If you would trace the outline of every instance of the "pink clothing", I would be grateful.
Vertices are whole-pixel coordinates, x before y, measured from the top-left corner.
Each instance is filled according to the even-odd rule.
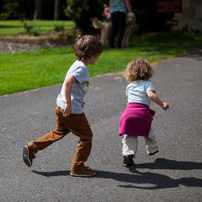
[[[107,15],[111,14],[110,13],[110,9],[109,8],[105,8],[104,10],[104,14]]]
[[[133,136],[141,136],[148,137],[149,135],[150,130],[152,121],[152,117],[155,115],[155,111],[151,110],[150,109],[148,105],[137,103],[129,103],[124,111],[124,112],[120,118],[120,123],[119,134],[121,137],[124,133],[125,134]]]

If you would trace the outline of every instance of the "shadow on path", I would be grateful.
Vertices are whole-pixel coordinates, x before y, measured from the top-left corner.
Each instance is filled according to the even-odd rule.
[[[157,158],[154,162],[150,163],[137,164],[135,167],[138,168],[158,169],[162,169],[177,170],[193,170],[197,169],[201,170],[202,168],[202,162],[200,163],[196,162],[180,161],[171,160],[162,158]]]
[[[42,172],[33,170],[30,172],[34,172],[33,173],[47,177],[61,176],[65,176],[69,175],[70,171],[67,170],[61,171],[45,172]]]
[[[185,57],[197,59],[197,60],[202,61],[202,51],[201,47],[199,48],[197,48],[188,52],[188,53],[183,54],[180,56],[178,57]]]
[[[98,176],[97,174],[94,178],[112,179],[120,182],[131,183],[128,185],[117,185],[120,187],[127,188],[150,189],[150,190],[159,189],[172,188],[179,187],[179,185],[183,185],[189,187],[202,187],[202,179],[193,177],[188,178],[188,177],[177,179],[172,179],[172,178],[165,175],[149,172],[141,172],[137,170],[137,168],[158,169],[162,169],[162,170],[166,169],[173,170],[190,170],[199,169],[199,171],[202,167],[202,163],[188,162],[177,161],[160,158],[153,163],[148,163],[136,165],[128,167],[130,173],[127,174],[123,173],[117,173],[106,171],[98,171]],[[32,170],[33,173],[41,175],[46,177],[61,176],[65,176],[69,175],[69,171],[63,171],[45,172],[41,172]],[[146,184],[146,186],[143,185]]]

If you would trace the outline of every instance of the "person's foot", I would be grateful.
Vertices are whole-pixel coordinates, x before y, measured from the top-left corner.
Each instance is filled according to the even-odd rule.
[[[90,177],[96,175],[96,171],[93,170],[88,167],[84,167],[83,169],[75,171],[72,170],[70,173],[70,175],[80,177]]]
[[[32,149],[30,149],[32,148],[28,146],[24,146],[23,149],[23,159],[25,164],[29,167],[33,166],[32,165],[32,161],[35,157],[35,156]]]
[[[124,158],[123,163],[127,165],[134,165],[134,160],[133,162],[134,155],[125,155]]]
[[[152,153],[149,153],[149,157],[150,156],[154,155],[159,152],[159,150],[156,151]]]

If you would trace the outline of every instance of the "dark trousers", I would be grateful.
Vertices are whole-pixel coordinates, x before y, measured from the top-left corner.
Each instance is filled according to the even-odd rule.
[[[122,12],[115,12],[111,14],[112,26],[111,32],[110,35],[110,40],[109,38],[110,43],[110,47],[114,47],[115,35],[116,37],[116,35],[118,31],[117,40],[117,47],[120,48],[121,48],[121,45],[125,30],[126,22],[126,14]]]
[[[70,132],[71,132],[80,138],[78,143],[76,155],[74,157],[71,169],[75,171],[84,168],[84,163],[88,158],[90,154],[92,145],[92,139],[93,135],[90,126],[84,113],[80,114],[71,114],[71,115],[67,117],[63,117],[63,109],[61,109],[57,104],[56,111],[56,129],[53,131],[45,135],[34,142],[31,142],[28,144],[36,154],[40,149],[41,151],[53,143],[61,139]]]

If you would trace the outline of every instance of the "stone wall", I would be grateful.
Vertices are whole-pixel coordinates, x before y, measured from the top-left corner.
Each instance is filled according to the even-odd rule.
[[[9,54],[19,53],[23,51],[29,51],[41,49],[52,49],[68,45],[72,45],[74,42],[74,40],[40,40],[26,39],[8,38],[4,37],[0,37],[0,53],[11,53]]]
[[[188,30],[192,30],[199,31],[202,33],[202,0],[182,0],[182,13],[175,13],[174,18],[178,20],[178,26],[172,28],[174,29],[172,30],[181,29],[186,26],[188,26]]]

